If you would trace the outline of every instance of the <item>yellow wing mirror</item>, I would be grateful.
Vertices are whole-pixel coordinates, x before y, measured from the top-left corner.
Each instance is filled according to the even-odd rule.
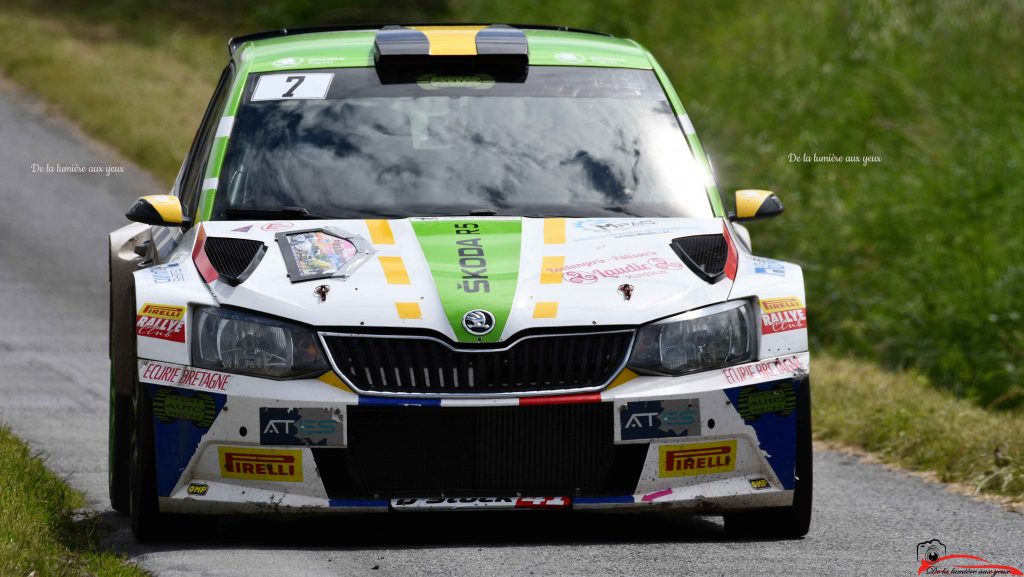
[[[182,205],[178,197],[171,195],[151,195],[138,198],[125,215],[129,220],[145,224],[160,226],[180,226],[190,224],[191,220],[184,216]]]
[[[765,190],[737,190],[735,194],[735,201],[736,211],[729,214],[730,221],[748,221],[773,217],[782,213],[784,209],[783,205],[774,192]]]

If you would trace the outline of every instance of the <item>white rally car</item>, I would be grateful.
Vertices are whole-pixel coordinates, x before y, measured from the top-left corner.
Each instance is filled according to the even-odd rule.
[[[463,509],[671,510],[724,516],[728,532],[796,537],[809,528],[811,493],[809,357],[802,270],[795,264],[754,256],[741,221],[777,215],[783,205],[768,191],[738,191],[735,211],[727,214],[692,126],[660,66],[635,42],[569,29],[493,25],[270,32],[232,40],[230,59],[171,194],[139,198],[126,215],[134,222],[110,235],[111,349],[110,489],[113,508],[130,513],[136,538],[157,539],[179,515],[250,513],[294,514]]]

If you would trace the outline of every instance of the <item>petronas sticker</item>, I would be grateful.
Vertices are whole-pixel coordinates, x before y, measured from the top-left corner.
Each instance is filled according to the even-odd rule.
[[[430,270],[447,317],[459,342],[498,342],[511,310],[517,286],[521,238],[521,220],[444,220],[413,220],[412,225]],[[468,332],[463,321],[466,316],[493,316],[493,326],[484,334]]]
[[[781,417],[786,417],[793,413],[796,407],[796,393],[791,382],[781,382],[766,390],[762,390],[755,386],[746,387],[739,393],[737,401],[737,409],[744,421],[753,421],[758,419],[761,415],[773,413]]]
[[[217,415],[217,409],[215,399],[209,393],[199,393],[189,396],[178,393],[175,389],[167,388],[159,388],[154,395],[153,404],[154,416],[163,423],[171,423],[178,419],[192,422],[197,427],[207,429],[212,425]]]

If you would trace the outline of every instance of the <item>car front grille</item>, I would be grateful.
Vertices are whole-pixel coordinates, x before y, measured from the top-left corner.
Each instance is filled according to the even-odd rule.
[[[614,445],[613,403],[592,403],[588,404],[487,407],[352,406],[348,408],[348,449],[311,448],[329,498],[367,498],[487,496],[589,496],[626,495],[634,493],[649,447],[645,444]]]
[[[634,330],[610,331],[524,337],[503,349],[455,348],[435,338],[421,337],[343,334],[326,334],[324,339],[335,366],[352,386],[360,391],[386,393],[468,395],[505,394],[596,389],[608,383],[622,367],[629,352]]]

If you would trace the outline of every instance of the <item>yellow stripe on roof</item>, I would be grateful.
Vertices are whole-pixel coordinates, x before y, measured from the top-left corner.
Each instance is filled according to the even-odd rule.
[[[549,218],[544,220],[544,244],[565,244],[566,240],[566,218]]]
[[[373,244],[395,244],[393,233],[388,220],[371,219],[365,221]]]
[[[401,257],[393,256],[380,256],[379,260],[388,284],[402,284],[406,285],[411,284],[406,268]]]
[[[486,26],[418,26],[414,28],[426,34],[429,42],[429,56],[477,56],[476,41],[476,33]]]
[[[541,270],[540,281],[541,284],[561,284],[563,276],[562,273],[565,265],[565,256],[551,256],[549,257],[543,257]]]
[[[400,319],[422,319],[422,314],[421,309],[418,303],[414,302],[396,302],[395,304],[396,310]]]

